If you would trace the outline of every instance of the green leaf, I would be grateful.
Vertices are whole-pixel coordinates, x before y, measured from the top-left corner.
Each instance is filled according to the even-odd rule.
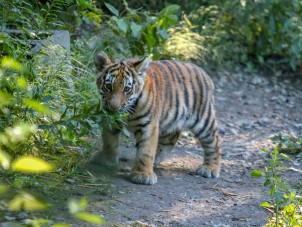
[[[22,64],[15,60],[15,59],[7,57],[3,57],[5,58],[2,58],[1,63],[1,67],[5,68],[12,69],[19,71],[22,69]]]
[[[26,89],[28,85],[28,83],[25,77],[19,77],[17,81],[17,85],[22,89]]]
[[[280,153],[280,156],[286,160],[289,161],[293,161],[289,156],[283,153]]]
[[[55,223],[57,224],[52,225],[52,227],[71,227],[71,224],[59,223]]]
[[[4,194],[8,192],[9,191],[9,187],[7,185],[1,184],[0,185],[0,194]]]
[[[156,45],[157,41],[157,39],[154,35],[153,33],[153,29],[151,25],[148,25],[146,28],[146,32],[143,33],[143,37],[147,43],[148,52],[151,52],[152,48]]]
[[[72,214],[79,213],[77,212],[84,211],[87,207],[88,203],[88,199],[85,197],[81,198],[78,202],[78,200],[72,199],[69,200],[67,205],[68,205],[69,212]]]
[[[295,204],[290,204],[286,206],[285,206],[283,210],[285,212],[289,214],[294,214],[296,210],[296,208]]]
[[[12,162],[11,168],[15,171],[28,172],[49,172],[54,170],[55,168],[55,166],[41,159],[36,157],[26,156],[21,156],[21,157]]]
[[[10,156],[5,152],[1,150],[0,151],[0,162],[1,166],[5,169],[9,169],[10,165]]]
[[[264,181],[264,186],[267,186],[271,184],[271,180],[270,179],[266,179],[265,183]]]
[[[23,104],[29,108],[33,109],[39,112],[46,114],[50,114],[51,112],[45,105],[35,100],[29,99],[25,99],[23,102]]]
[[[175,4],[171,4],[173,5],[170,5],[163,9],[160,13],[160,14],[165,15],[169,15],[176,14],[180,8],[180,6]]]
[[[276,27],[275,21],[273,13],[271,13],[269,18],[270,22],[269,20],[270,24],[270,31],[273,33],[275,33]]]
[[[115,16],[119,16],[119,13],[117,9],[112,5],[108,3],[105,3],[105,5]]]
[[[11,104],[14,100],[14,98],[9,94],[3,91],[0,91],[0,107],[1,107]]]
[[[270,151],[268,149],[260,148],[261,151],[267,153]]]
[[[259,205],[262,207],[271,207],[271,206],[268,202],[264,202]]]
[[[134,22],[131,22],[130,28],[132,33],[132,36],[135,38],[139,38],[140,34],[141,34],[142,26]]]
[[[262,177],[263,175],[262,171],[257,170],[253,170],[251,174],[251,176],[256,177]]]
[[[168,35],[167,30],[165,29],[161,29],[159,32],[159,33],[163,39],[167,39]]]
[[[31,194],[24,192],[22,192],[14,197],[8,204],[8,207],[10,211],[19,211],[23,210],[28,211],[38,211],[45,210],[49,208],[49,205],[43,201],[40,200]]]
[[[275,147],[273,151],[275,155],[278,155],[279,153],[278,149],[276,148]]]
[[[88,201],[87,197],[84,197],[80,199],[78,203],[79,206],[81,210],[85,210],[86,209],[88,205]]]
[[[66,106],[65,111],[61,114],[60,119],[61,120],[65,117],[68,109],[68,106]]]
[[[125,19],[121,18],[123,19],[119,19],[117,22],[117,24],[120,30],[125,34],[127,33],[128,28],[128,24]]]
[[[83,221],[95,224],[103,224],[105,223],[104,219],[97,215],[85,212],[80,212],[78,213],[77,213],[73,216],[76,218]]]
[[[0,142],[2,145],[6,145],[9,146],[16,143],[26,139],[27,137],[27,136],[36,131],[36,127],[33,125],[28,124],[24,123],[20,123],[20,124],[13,127],[7,127],[4,134],[0,134]]]

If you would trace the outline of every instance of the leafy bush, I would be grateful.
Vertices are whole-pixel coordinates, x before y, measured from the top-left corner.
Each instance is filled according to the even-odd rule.
[[[168,28],[176,23],[178,19],[177,14],[179,7],[178,5],[169,5],[158,13],[152,14],[147,11],[136,10],[129,8],[126,1],[124,1],[125,11],[120,12],[112,5],[106,2],[106,6],[112,15],[107,16],[103,19],[105,23],[103,27],[101,38],[97,38],[96,44],[97,48],[109,51],[111,56],[118,57],[125,57],[142,56],[147,54],[154,59],[158,59],[161,58],[164,44],[168,36]]]
[[[198,32],[205,38],[205,47],[209,50],[206,56],[209,61],[217,62],[224,66],[226,62],[242,63],[252,67],[259,64],[270,69],[284,65],[288,65],[294,70],[298,67],[301,62],[302,54],[302,2],[298,0],[291,1],[277,0],[271,0],[257,1],[251,0],[241,1],[243,0],[225,1],[215,1],[206,6],[202,6],[197,10],[192,12],[188,17],[197,28]]]
[[[33,55],[25,55],[32,58],[29,62],[23,54],[28,51],[27,39],[20,41],[3,33],[3,47],[2,52],[8,55],[0,60],[0,162],[1,182],[10,182],[9,185],[0,184],[0,196],[3,200],[4,209],[11,211],[39,211],[51,208],[49,203],[25,189],[38,187],[33,183],[37,183],[37,173],[52,171],[51,179],[63,176],[60,181],[74,173],[74,167],[79,164],[79,159],[82,159],[92,146],[84,137],[98,132],[100,118],[104,115],[100,107],[99,96],[96,89],[92,70],[80,61],[81,57],[80,52],[75,53],[78,58],[56,46],[48,46]],[[80,220],[92,223],[103,223],[103,219],[96,215],[85,212],[87,200],[82,198],[78,210],[70,211],[71,215]],[[43,223],[47,223],[47,220],[35,220],[32,225],[39,226]],[[77,202],[73,202],[70,206],[77,209]],[[20,62],[8,56],[14,56],[22,62]],[[26,176],[25,173],[35,173]],[[52,164],[42,160],[49,160]],[[110,116],[105,116],[111,120]]]
[[[17,29],[15,28],[38,30],[63,29],[67,29],[70,31],[75,31],[83,24],[87,24],[91,26],[99,28],[100,26],[102,12],[100,9],[96,8],[92,0],[79,0],[67,0],[69,1],[61,0],[44,1],[36,0],[31,1],[21,0],[1,0],[0,5],[2,16],[0,17],[2,29],[10,28]]]

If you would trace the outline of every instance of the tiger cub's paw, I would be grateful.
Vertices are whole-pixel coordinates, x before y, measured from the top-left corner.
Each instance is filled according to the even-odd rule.
[[[156,174],[152,172],[150,173],[134,171],[130,173],[130,178],[133,183],[142,184],[151,185],[157,183],[157,178]]]
[[[108,157],[108,155],[106,155],[100,152],[95,152],[97,153],[94,153],[89,161],[90,164],[97,165],[102,168],[104,168],[104,170],[113,171],[117,170],[118,166],[118,161],[117,163],[116,157]]]
[[[196,173],[197,174],[204,177],[209,178],[218,178],[220,174],[220,168],[217,166],[213,166],[206,164],[202,164],[204,165],[201,165],[197,168]]]

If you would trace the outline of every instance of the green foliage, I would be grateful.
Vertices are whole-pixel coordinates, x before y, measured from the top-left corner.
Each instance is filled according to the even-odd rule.
[[[298,0],[293,1],[275,0],[256,1],[250,0],[243,1],[239,0],[233,1],[212,1],[208,6],[202,6],[197,10],[192,12],[188,17],[197,28],[198,33],[205,38],[205,47],[210,51],[206,54],[207,60],[223,65],[227,62],[234,63],[243,63],[251,68],[258,64],[271,69],[277,66],[289,65],[294,71],[301,61],[302,53],[301,20],[302,22],[302,2]]]
[[[178,5],[169,5],[158,13],[154,14],[151,14],[147,11],[140,11],[129,8],[126,1],[124,1],[125,11],[121,12],[112,5],[108,3],[105,4],[108,10],[111,12],[111,16],[106,17],[107,26],[104,31],[101,43],[97,43],[98,47],[102,49],[106,49],[109,48],[109,52],[111,52],[111,56],[125,57],[126,56],[140,56],[148,54],[154,59],[160,59],[163,50],[163,46],[168,36],[167,29],[178,21],[177,14],[179,7]]]
[[[75,31],[84,23],[96,28],[100,28],[100,26],[102,11],[95,6],[92,0],[67,0],[69,1],[61,0],[43,1],[35,0],[31,1],[21,0],[2,0],[0,3],[0,7],[2,14],[0,18],[2,29],[2,31],[9,27],[14,29],[18,28],[23,29],[39,30],[62,29],[68,29],[71,31]]]
[[[301,196],[299,196],[297,192],[289,186],[288,182],[282,177],[282,172],[287,169],[284,164],[284,160],[291,161],[291,158],[284,154],[280,153],[277,146],[273,151],[263,149],[263,153],[264,152],[268,153],[269,157],[268,164],[264,171],[256,170],[252,171],[252,176],[257,177],[264,177],[264,186],[269,187],[269,194],[272,200],[273,201],[266,201],[260,204],[260,206],[265,208],[272,212],[272,214],[269,218],[266,226],[292,226],[297,227],[302,225],[302,215],[300,205],[302,201]]]
[[[189,62],[205,63],[208,61],[204,58],[208,55],[208,50],[205,46],[206,39],[197,32],[196,32],[188,20],[182,21],[179,25],[175,27],[171,27],[168,31],[168,38],[164,46],[163,58],[171,58],[177,60],[181,60]]]
[[[291,137],[280,134],[272,138],[273,141],[277,146],[280,152],[284,153],[293,154],[299,154],[297,155],[301,157],[302,153],[302,136],[301,138]]]

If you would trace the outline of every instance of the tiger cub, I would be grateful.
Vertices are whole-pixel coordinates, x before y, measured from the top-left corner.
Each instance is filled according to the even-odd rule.
[[[147,57],[141,59],[111,60],[104,52],[100,52],[95,55],[96,77],[96,83],[102,98],[103,108],[109,112],[114,113],[128,113],[126,128],[135,135],[137,153],[130,175],[131,182],[150,185],[157,183],[157,177],[153,170],[153,164],[161,161],[167,152],[172,151],[182,130],[190,130],[198,138],[204,149],[204,163],[197,168],[196,173],[207,178],[213,177],[218,178],[220,173],[221,145],[213,102],[214,85],[209,76],[199,67],[193,64],[179,61],[165,60],[150,62]],[[118,162],[119,156],[119,140],[122,130],[115,128],[110,130],[105,122],[102,122],[103,130],[102,135],[103,143],[102,151],[95,153],[91,160],[95,163],[110,162]]]

